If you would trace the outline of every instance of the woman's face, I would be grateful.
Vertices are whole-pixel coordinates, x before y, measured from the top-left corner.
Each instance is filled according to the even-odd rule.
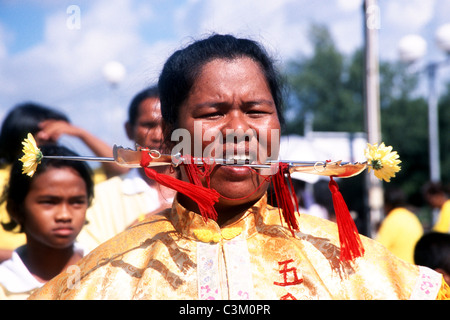
[[[88,207],[88,198],[86,184],[77,171],[69,167],[56,168],[50,167],[44,172],[34,177],[29,190],[24,202],[24,221],[21,221],[27,236],[27,241],[33,241],[38,242],[48,247],[60,249],[72,245],[84,224],[86,211]]]
[[[249,58],[244,57],[231,60],[217,59],[211,61],[204,65],[190,92],[189,96],[180,108],[179,121],[179,128],[184,128],[189,131],[191,138],[191,154],[198,156],[199,144],[204,157],[212,156],[218,158],[233,159],[239,163],[243,161],[258,162],[265,162],[266,157],[277,158],[277,155],[271,154],[272,143],[271,138],[274,133],[274,143],[278,148],[280,125],[274,101],[266,80],[258,64]],[[230,206],[251,202],[260,198],[266,191],[268,184],[265,179],[253,170],[243,166],[233,166],[215,165],[210,177],[210,186],[222,195],[218,208],[222,205]],[[261,185],[260,189],[254,192]]]
[[[142,147],[159,150],[162,140],[161,115],[161,111],[159,99],[155,98],[148,98],[140,103],[136,122],[133,126],[131,123],[127,122],[125,126],[128,137]]]

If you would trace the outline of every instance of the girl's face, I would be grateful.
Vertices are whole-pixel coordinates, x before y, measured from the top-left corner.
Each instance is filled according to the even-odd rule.
[[[273,157],[271,135],[272,131],[277,131],[275,137],[279,138],[280,125],[275,104],[266,80],[259,65],[249,58],[244,57],[231,60],[217,59],[211,61],[204,65],[186,100],[180,109],[179,120],[179,128],[187,129],[191,135],[193,155],[198,148],[198,141],[201,141],[201,149],[205,157],[212,150],[211,154],[216,156],[217,150],[221,152],[220,156],[229,159],[229,154],[239,155],[234,160],[242,162],[242,154],[250,155],[250,161],[264,162],[266,155]],[[216,165],[211,174],[211,187],[216,190],[223,196],[218,204],[232,205],[248,203],[261,197],[265,192],[268,185],[261,176],[246,167]],[[224,143],[219,143],[219,149],[210,148],[217,133]],[[244,140],[237,138],[244,132],[250,133]],[[264,185],[254,192],[260,184]],[[278,146],[279,140],[273,142]],[[263,140],[265,146],[261,147]]]
[[[77,171],[72,168],[68,167],[57,168],[49,167],[46,171],[34,177],[24,203],[24,221],[20,222],[24,225],[24,230],[27,236],[27,241],[33,241],[38,242],[52,248],[65,248],[72,245],[84,224],[86,211],[88,207],[88,198],[86,184]]]

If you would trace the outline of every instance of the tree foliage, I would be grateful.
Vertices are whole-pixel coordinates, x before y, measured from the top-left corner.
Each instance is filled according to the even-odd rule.
[[[290,89],[290,103],[287,108],[287,132],[292,133],[303,134],[305,122],[312,114],[313,118],[312,124],[314,131],[348,131],[352,132],[363,131],[364,127],[362,96],[362,85],[357,78],[358,68],[357,64],[361,62],[359,56],[348,63],[345,58],[337,49],[327,29],[319,26],[312,26],[310,38],[314,48],[314,55],[310,58],[306,58],[289,62],[286,73]]]

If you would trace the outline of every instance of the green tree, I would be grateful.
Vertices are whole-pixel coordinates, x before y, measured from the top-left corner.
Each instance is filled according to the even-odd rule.
[[[287,64],[286,73],[289,97],[286,109],[286,134],[303,134],[306,122],[311,118],[313,131],[335,131],[358,132],[365,131],[363,91],[364,77],[364,57],[362,49],[356,51],[347,57],[340,53],[327,29],[323,26],[311,26],[309,37],[315,53],[309,57],[302,57]],[[387,145],[392,145],[398,152],[402,161],[402,169],[390,183],[401,187],[407,194],[411,202],[419,206],[424,205],[420,192],[423,185],[429,178],[428,139],[428,125],[427,104],[424,98],[416,95],[421,74],[409,74],[407,67],[400,63],[380,61],[380,111],[382,139]],[[440,119],[440,139],[443,181],[449,181],[450,169],[450,137],[447,132],[450,125],[450,83],[442,97],[439,105]]]
[[[364,127],[361,73],[362,55],[358,51],[349,62],[337,49],[327,29],[323,26],[313,25],[310,31],[310,40],[314,49],[314,53],[312,57],[289,62],[286,71],[287,80],[289,87],[289,102],[286,114],[286,133],[303,134],[305,123],[313,115],[312,127],[314,131],[343,131],[352,132],[363,131]]]

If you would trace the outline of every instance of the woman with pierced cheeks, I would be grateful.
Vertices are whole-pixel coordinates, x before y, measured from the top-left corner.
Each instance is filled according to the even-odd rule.
[[[203,218],[195,201],[178,192],[171,208],[151,217],[101,245],[78,264],[81,270],[79,285],[74,288],[63,286],[68,276],[63,274],[46,285],[31,298],[38,299],[293,299],[434,299],[448,296],[448,288],[442,280],[442,276],[429,269],[409,264],[396,258],[381,245],[370,239],[362,237],[365,255],[347,263],[340,259],[339,236],[335,222],[303,214],[298,215],[299,230],[292,233],[280,216],[279,209],[269,204],[267,194],[269,180],[256,171],[244,166],[215,165],[208,176],[199,175],[204,186],[216,190],[220,197],[214,207],[218,216],[217,220]],[[257,42],[228,35],[213,35],[175,52],[165,63],[159,81],[165,140],[168,151],[175,145],[170,136],[177,129],[187,130],[194,138],[196,125],[201,122],[202,135],[212,130],[226,135],[227,130],[253,130],[259,139],[262,131],[281,130],[282,121],[280,81],[273,63],[263,48]],[[211,141],[203,141],[200,150],[204,151]],[[189,181],[186,174],[180,166],[182,180]],[[192,143],[198,139],[191,138],[192,150],[199,147]],[[267,154],[271,154],[272,144],[269,140]]]

